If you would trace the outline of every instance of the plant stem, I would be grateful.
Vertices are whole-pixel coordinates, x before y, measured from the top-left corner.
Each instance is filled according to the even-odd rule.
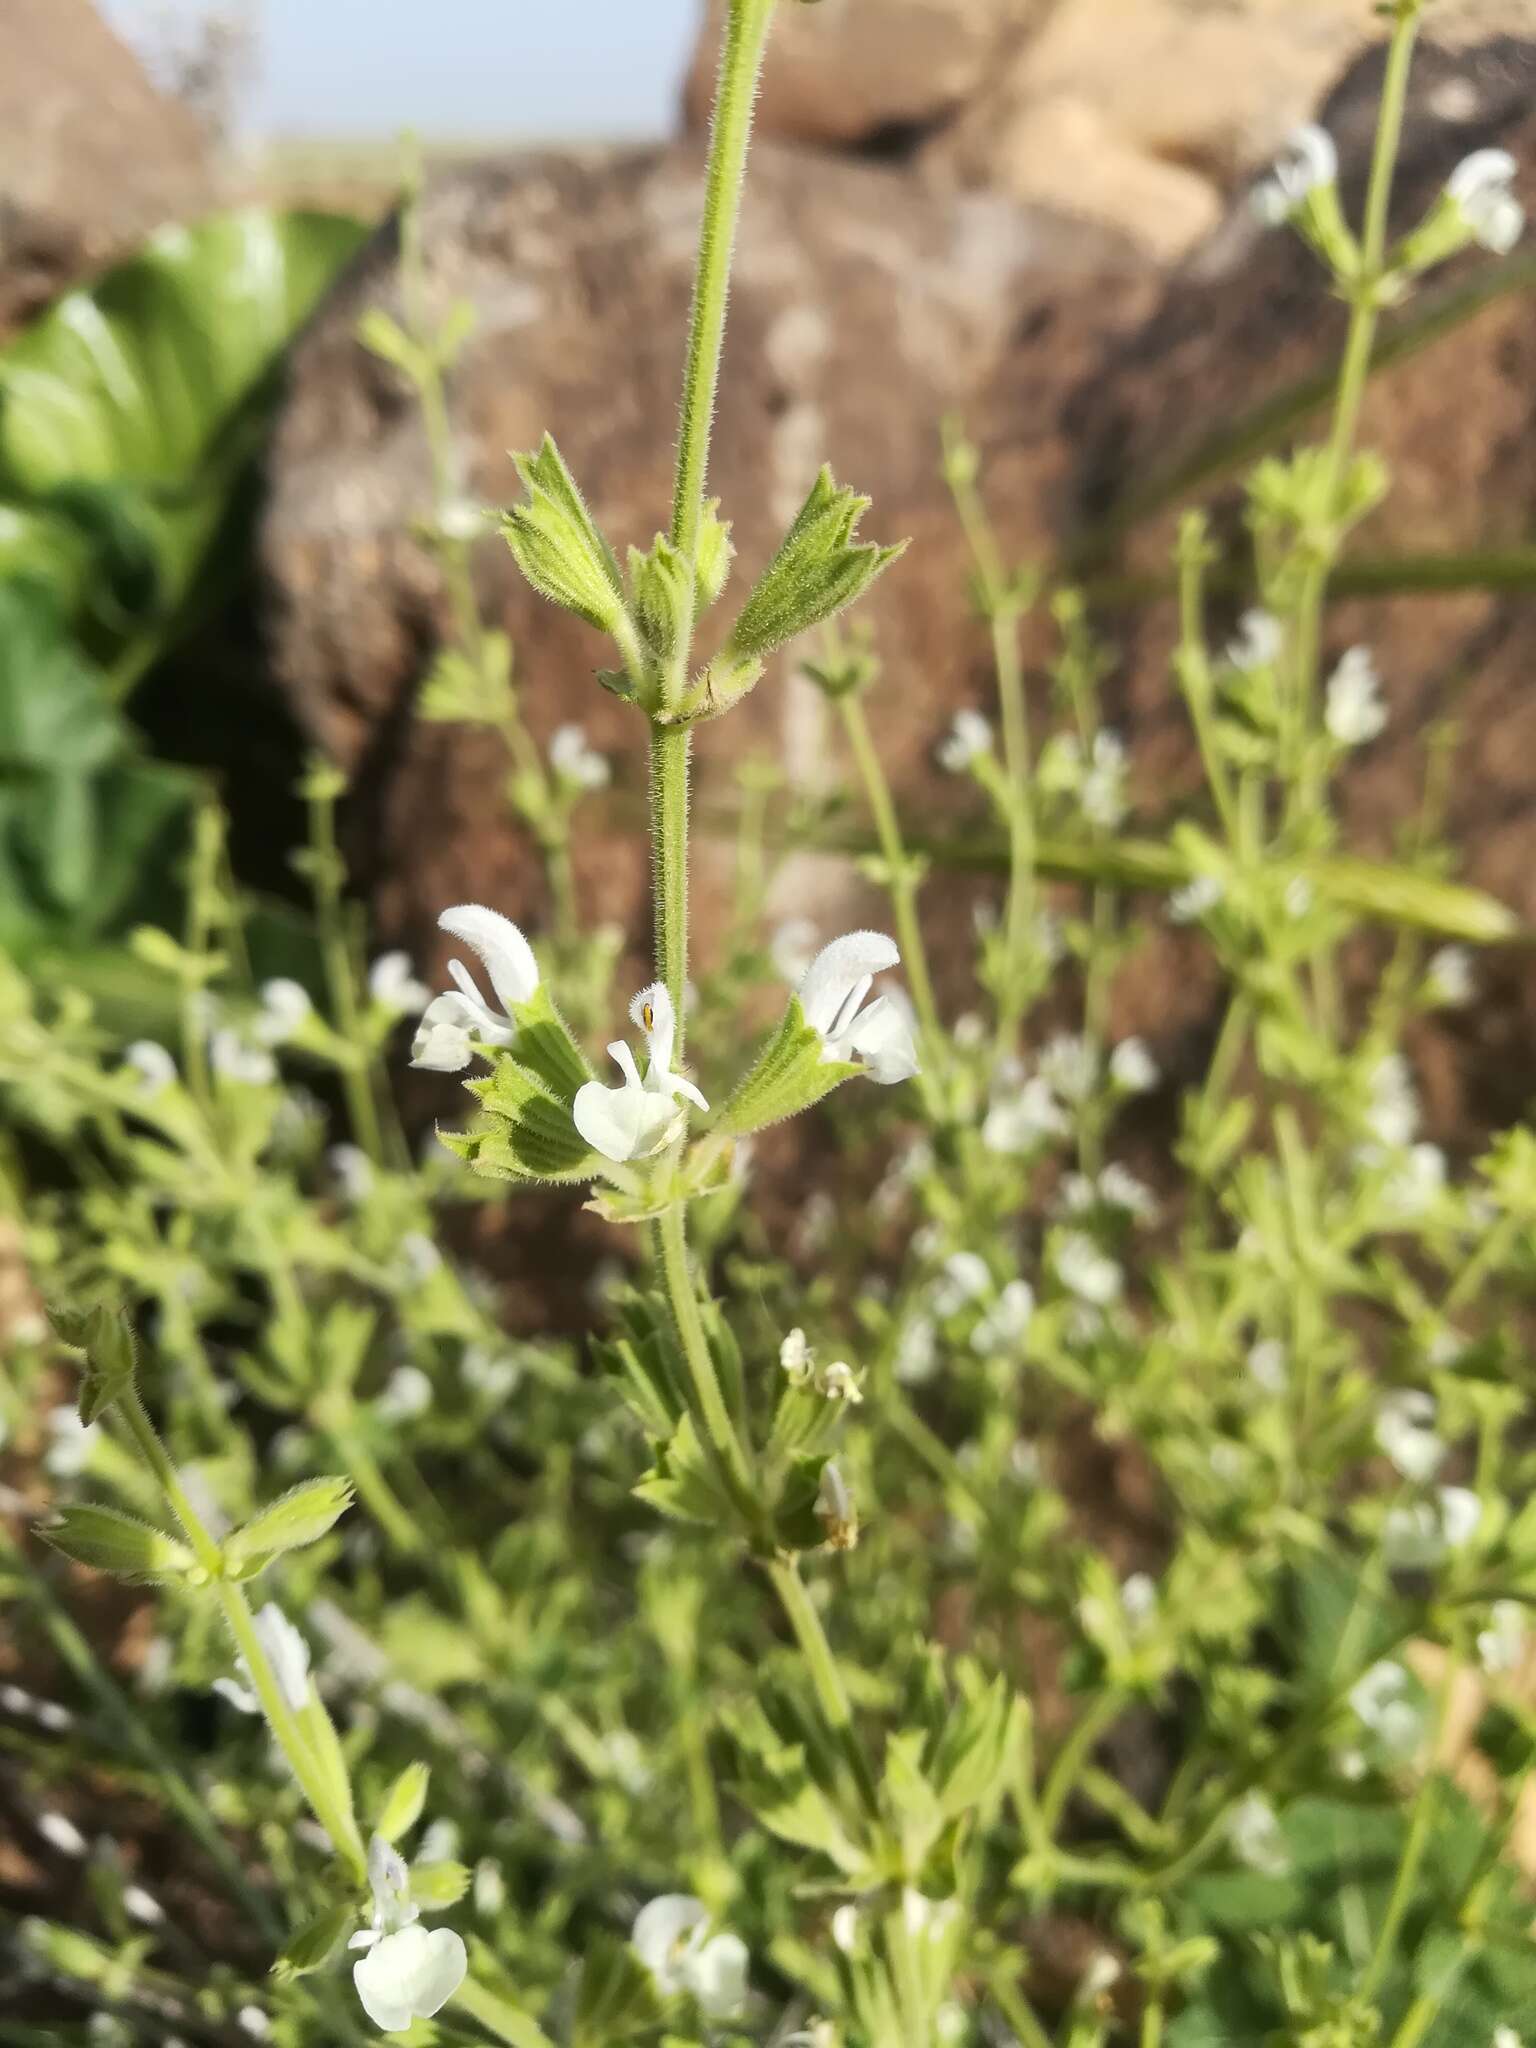
[[[727,313],[730,279],[758,80],[775,0],[729,0],[713,121],[700,248],[690,323],[670,537],[682,556],[691,582],[694,575]]]
[[[700,1406],[708,1438],[746,1504],[754,1495],[752,1476],[742,1444],[725,1401],[699,1307],[687,1245],[684,1207],[677,1203],[657,1219],[656,1234],[667,1293],[694,1391]]]
[[[671,996],[676,1022],[675,1058],[680,1068],[686,1037],[686,990],[688,966],[688,823],[691,734],[687,727],[653,724],[651,735],[651,818],[655,905],[656,972]]]
[[[929,1064],[936,1066],[942,1056],[943,1034],[916,906],[917,886],[912,860],[905,847],[895,804],[859,698],[850,694],[838,700],[842,721],[862,781],[889,878],[888,887],[899,939]]]
[[[872,1812],[878,1810],[878,1794],[868,1759],[858,1736],[847,1694],[822,1622],[793,1557],[779,1556],[768,1566],[769,1576],[807,1664],[822,1716],[852,1768],[864,1800]]]
[[[1028,946],[1035,896],[1035,829],[1028,719],[1020,645],[1020,621],[1013,608],[993,610],[991,632],[1000,709],[1005,775],[1008,798],[1009,872],[1005,917],[1008,969],[999,1005],[997,1041],[1000,1057],[1013,1054],[1024,1007],[1020,998],[1019,966]]]
[[[327,794],[314,794],[309,803],[313,884],[322,954],[334,1022],[350,1056],[340,1069],[354,1136],[374,1165],[384,1164],[384,1143],[378,1106],[373,1089],[371,1062],[365,1050],[357,992],[355,964],[347,930],[346,907],[343,900],[341,859],[336,840],[334,798]]]

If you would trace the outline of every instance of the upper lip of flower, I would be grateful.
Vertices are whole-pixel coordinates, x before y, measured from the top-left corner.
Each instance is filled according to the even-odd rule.
[[[906,1020],[886,996],[864,1006],[876,975],[900,963],[899,947],[886,934],[860,930],[832,941],[816,956],[800,984],[799,998],[806,1021],[822,1038],[827,1061],[863,1061],[874,1079],[885,1081],[907,1080],[919,1070]]]

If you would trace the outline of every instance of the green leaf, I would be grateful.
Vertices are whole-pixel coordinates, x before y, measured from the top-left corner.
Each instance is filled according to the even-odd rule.
[[[277,1555],[316,1542],[328,1532],[352,1504],[353,1488],[350,1478],[332,1477],[307,1482],[290,1490],[243,1527],[232,1533],[223,1545],[225,1560],[237,1576],[244,1576]]]
[[[182,1577],[196,1565],[191,1548],[167,1532],[106,1507],[76,1504],[63,1508],[37,1528],[42,1539],[68,1557],[95,1570],[133,1582],[163,1582]]]
[[[430,1779],[430,1769],[425,1763],[415,1762],[408,1766],[395,1780],[385,1797],[372,1831],[390,1843],[396,1843],[417,1823],[423,1810]]]
[[[610,635],[620,628],[626,616],[623,586],[615,558],[598,529],[553,439],[547,435],[538,452],[515,457],[518,473],[528,493],[526,500],[504,516],[501,529],[529,585],[549,600]]]
[[[685,1414],[668,1442],[659,1450],[654,1467],[633,1487],[634,1495],[671,1519],[722,1529],[734,1526],[737,1510],[723,1487],[716,1468],[698,1434],[691,1414]]]
[[[454,1905],[463,1897],[469,1886],[471,1873],[462,1863],[446,1860],[413,1866],[410,1872],[410,1889],[413,1902],[428,1910],[444,1910]]]
[[[358,1910],[349,1900],[326,1909],[296,1932],[272,1965],[271,1974],[281,1983],[324,1968],[337,1953],[358,1921]]]
[[[628,1943],[600,1930],[587,1940],[578,1986],[571,2038],[572,2048],[606,2048],[608,2044],[650,2032],[661,2021],[662,2003],[654,1978]]]

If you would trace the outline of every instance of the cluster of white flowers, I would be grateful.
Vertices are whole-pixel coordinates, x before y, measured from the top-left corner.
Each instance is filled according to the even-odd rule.
[[[1026,1157],[1051,1140],[1069,1135],[1071,1119],[1042,1074],[1025,1078],[1015,1063],[1010,1062],[997,1076],[981,1130],[981,1142],[987,1150],[1003,1156]]]
[[[1280,622],[1266,610],[1254,608],[1242,614],[1237,635],[1226,646],[1225,658],[1232,667],[1245,674],[1272,667],[1278,662],[1284,646],[1284,634]]]
[[[1124,1289],[1124,1272],[1118,1263],[1110,1257],[1084,1232],[1070,1232],[1062,1235],[1054,1246],[1054,1264],[1057,1277],[1064,1289],[1095,1310],[1107,1308],[1119,1299]]]
[[[950,774],[966,773],[978,759],[992,751],[994,738],[991,722],[975,709],[965,708],[956,713],[950,729],[936,750],[939,765]]]
[[[1482,1505],[1476,1493],[1466,1487],[1441,1487],[1432,1498],[1403,1504],[1388,1510],[1383,1527],[1383,1553],[1390,1568],[1405,1570],[1432,1570],[1471,1542],[1481,1522]]]
[[[1006,1283],[978,1321],[972,1333],[971,1341],[973,1350],[982,1356],[999,1356],[1014,1353],[1022,1346],[1034,1314],[1035,1300],[1033,1289],[1020,1277]]]
[[[1390,1758],[1400,1762],[1415,1754],[1424,1732],[1425,1716],[1422,1702],[1405,1667],[1394,1661],[1384,1660],[1372,1666],[1355,1684],[1349,1694],[1350,1705],[1363,1725],[1376,1737]]]
[[[1171,922],[1180,925],[1191,925],[1201,922],[1223,901],[1225,890],[1219,877],[1202,873],[1171,893],[1168,900],[1168,912]]]
[[[590,792],[606,787],[612,777],[609,759],[592,747],[582,725],[568,722],[559,727],[552,736],[549,745],[549,760],[557,778],[575,790]]]
[[[864,1401],[862,1389],[852,1367],[845,1361],[835,1361],[824,1368],[818,1368],[815,1354],[802,1329],[796,1327],[787,1334],[780,1345],[780,1364],[791,1384],[800,1389],[814,1389],[826,1399],[857,1405]]]
[[[1402,1476],[1419,1485],[1429,1482],[1447,1455],[1447,1447],[1436,1432],[1437,1404],[1432,1394],[1422,1389],[1402,1389],[1386,1395],[1379,1405],[1375,1428],[1375,1441]]]
[[[1150,1223],[1157,1217],[1158,1204],[1151,1190],[1128,1167],[1113,1161],[1096,1178],[1080,1173],[1067,1174],[1061,1184],[1060,1203],[1063,1214],[1084,1217],[1100,1206],[1120,1212],[1139,1222]]]

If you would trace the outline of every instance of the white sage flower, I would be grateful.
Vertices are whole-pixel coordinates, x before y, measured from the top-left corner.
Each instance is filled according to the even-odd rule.
[[[1293,216],[1313,191],[1338,182],[1338,153],[1329,133],[1311,122],[1297,128],[1285,142],[1268,178],[1256,187],[1252,196],[1253,210],[1264,224],[1276,227]]]
[[[37,1816],[36,1825],[39,1833],[57,1852],[78,1859],[86,1856],[88,1849],[87,1840],[75,1824],[64,1815],[54,1811],[44,1811]]]
[[[313,1014],[313,1004],[306,990],[295,980],[284,976],[266,981],[261,988],[261,1006],[252,1025],[253,1035],[260,1044],[270,1047],[286,1044],[293,1039]]]
[[[267,1086],[276,1080],[278,1070],[271,1053],[262,1046],[252,1043],[233,1027],[225,1026],[214,1031],[209,1040],[208,1053],[211,1069],[218,1078],[247,1086]]]
[[[1473,152],[1456,167],[1446,184],[1447,195],[1459,208],[1475,242],[1498,256],[1509,253],[1520,240],[1525,224],[1525,211],[1511,188],[1519,166],[1507,151],[1491,148]]]
[[[1400,1167],[1392,1173],[1382,1190],[1381,1201],[1388,1221],[1402,1226],[1419,1220],[1431,1209],[1446,1189],[1447,1163],[1443,1151],[1431,1143],[1419,1142],[1410,1147]]]
[[[1287,1391],[1291,1379],[1288,1349],[1279,1339],[1264,1339],[1254,1344],[1247,1353],[1246,1365],[1250,1376],[1263,1392],[1278,1397]]]
[[[1384,1660],[1372,1666],[1356,1683],[1349,1693],[1350,1704],[1359,1719],[1394,1759],[1404,1760],[1417,1750],[1424,1728],[1424,1712],[1405,1667],[1394,1661]]]
[[[374,1413],[379,1419],[392,1423],[415,1420],[429,1411],[433,1401],[433,1382],[420,1367],[406,1364],[395,1369],[374,1403]]]
[[[835,1361],[826,1367],[819,1380],[820,1391],[828,1400],[845,1402],[851,1405],[861,1405],[865,1397],[851,1366],[845,1361]]]
[[[1388,1394],[1380,1403],[1374,1431],[1376,1443],[1402,1476],[1418,1484],[1428,1483],[1447,1455],[1447,1446],[1436,1433],[1437,1405],[1433,1395],[1422,1389],[1403,1389]]]
[[[353,1143],[338,1143],[327,1150],[326,1160],[347,1201],[356,1205],[366,1199],[376,1185],[376,1173],[372,1160],[362,1148]]]
[[[1380,680],[1371,651],[1359,645],[1348,650],[1340,660],[1327,685],[1325,721],[1328,732],[1339,745],[1349,748],[1359,747],[1378,737],[1387,724],[1387,709],[1380,692]]]
[[[460,1936],[446,1927],[430,1931],[419,1925],[420,1909],[410,1897],[409,1873],[402,1857],[377,1834],[369,1846],[368,1873],[374,1901],[371,1925],[353,1936],[348,1947],[367,1951],[353,1967],[353,1982],[368,2017],[385,2033],[405,2032],[416,2018],[431,2018],[456,1994],[467,1973],[467,1952]]]
[[[829,1460],[822,1470],[819,1480],[815,1511],[824,1528],[827,1545],[834,1549],[852,1549],[858,1541],[859,1520],[852,1492],[836,1462]]]
[[[1369,1099],[1366,1115],[1366,1126],[1379,1144],[1390,1147],[1404,1147],[1413,1141],[1419,1122],[1419,1103],[1411,1069],[1401,1054],[1393,1053],[1378,1061],[1369,1078]]]
[[[124,1065],[138,1074],[143,1094],[154,1094],[178,1081],[178,1071],[175,1060],[166,1047],[153,1040],[139,1040],[128,1046],[124,1055]]]
[[[1141,1222],[1151,1222],[1158,1214],[1158,1204],[1155,1196],[1143,1181],[1121,1162],[1110,1162],[1101,1172],[1097,1185],[1097,1195],[1102,1202]]]
[[[393,950],[378,957],[371,966],[368,977],[369,992],[374,1002],[394,1015],[403,1016],[423,1010],[431,999],[431,990],[416,975],[410,955],[402,950]]]
[[[1171,893],[1168,900],[1168,914],[1173,924],[1190,925],[1200,922],[1222,902],[1225,893],[1223,884],[1217,876],[1202,873]]]
[[[1449,945],[1437,950],[1428,963],[1425,982],[1426,992],[1432,1001],[1446,1008],[1464,1007],[1472,1001],[1477,991],[1471,953],[1465,946]]]
[[[659,1896],[642,1908],[632,1928],[632,1944],[664,1996],[691,1995],[709,2018],[726,2018],[739,2011],[746,1998],[749,1955],[740,1937],[727,1933],[711,1933],[711,1919],[701,1900],[681,1894]]]
[[[1290,1866],[1290,1857],[1275,1809],[1261,1793],[1255,1791],[1243,1798],[1234,1809],[1228,1821],[1228,1834],[1235,1854],[1240,1862],[1263,1875],[1274,1877],[1284,1876]]]
[[[983,1298],[991,1292],[993,1285],[991,1272],[986,1262],[978,1253],[963,1251],[950,1255],[944,1262],[941,1274],[932,1291],[931,1304],[935,1313],[942,1318],[958,1314],[969,1304]]]
[[[887,994],[866,1003],[876,975],[900,964],[899,948],[887,935],[861,930],[832,941],[814,958],[797,991],[805,1019],[823,1042],[822,1062],[860,1062],[869,1078],[882,1085],[894,1085],[917,1075],[919,1064],[908,1014]]]
[[[947,773],[958,774],[966,772],[975,761],[992,750],[994,742],[992,724],[983,714],[971,708],[965,708],[957,712],[948,732],[936,749],[937,762]]]
[[[933,1378],[938,1367],[938,1332],[933,1320],[927,1316],[917,1316],[905,1325],[897,1342],[893,1358],[893,1371],[898,1382],[906,1386],[922,1385]]]
[[[1009,1353],[1017,1350],[1026,1336],[1034,1313],[1035,1299],[1032,1288],[1023,1279],[1014,1279],[1005,1285],[998,1297],[977,1324],[971,1338],[973,1350],[982,1355]]]
[[[1390,1568],[1403,1570],[1432,1570],[1471,1541],[1481,1521],[1482,1505],[1477,1495],[1465,1487],[1442,1487],[1434,1499],[1414,1502],[1389,1510],[1383,1525],[1383,1553]]]
[[[295,1715],[303,1712],[309,1703],[311,1688],[309,1648],[300,1632],[275,1603],[266,1603],[255,1616],[255,1630],[285,1703]],[[250,1683],[251,1672],[243,1655],[235,1660],[247,1683],[242,1684],[227,1678],[215,1679],[212,1689],[240,1711],[252,1715],[261,1712],[260,1699]]]
[[[769,944],[769,956],[775,972],[785,982],[797,988],[805,976],[817,951],[818,930],[813,921],[804,917],[791,917],[780,922],[772,933]]]
[[[1238,632],[1226,647],[1225,658],[1232,667],[1244,673],[1272,667],[1277,663],[1283,650],[1284,638],[1283,628],[1276,616],[1261,608],[1251,608],[1240,619]]]
[[[1097,1052],[1086,1038],[1078,1034],[1059,1034],[1046,1044],[1039,1057],[1040,1076],[1054,1093],[1068,1104],[1080,1104],[1091,1095],[1098,1079],[1099,1068]]]
[[[1083,813],[1088,822],[1102,830],[1112,830],[1122,822],[1128,808],[1127,785],[1128,761],[1124,742],[1113,731],[1101,730],[1094,736],[1091,757],[1081,785],[1080,800]]]
[[[583,727],[577,723],[567,723],[559,727],[551,737],[548,750],[550,763],[559,779],[581,791],[593,791],[606,787],[612,777],[609,759],[591,746]]]
[[[84,1424],[74,1404],[64,1404],[50,1410],[48,1417],[50,1441],[43,1457],[44,1469],[55,1479],[75,1478],[86,1469],[101,1438],[101,1428],[98,1423]]]
[[[1108,1306],[1118,1299],[1123,1289],[1124,1277],[1120,1265],[1102,1252],[1087,1234],[1073,1232],[1065,1235],[1056,1244],[1054,1264],[1058,1279],[1065,1288],[1084,1302],[1100,1308]]]
[[[1111,1079],[1116,1087],[1126,1094],[1147,1093],[1156,1087],[1160,1078],[1160,1071],[1145,1043],[1139,1036],[1132,1036],[1119,1043],[1110,1055],[1109,1070]]]
[[[571,1109],[577,1131],[596,1152],[616,1163],[647,1157],[664,1148],[682,1130],[687,1111],[679,1107],[678,1096],[707,1113],[708,1101],[691,1081],[670,1071],[676,1035],[675,1011],[666,985],[657,982],[642,990],[631,1005],[630,1017],[644,1034],[648,1056],[647,1075],[642,1079],[631,1047],[623,1040],[611,1042],[607,1050],[625,1077],[622,1085],[613,1089],[592,1081],[578,1091]]]
[[[494,1010],[485,1000],[467,968],[456,958],[447,964],[456,989],[439,995],[428,1004],[412,1044],[411,1065],[433,1072],[459,1072],[470,1063],[477,1045],[506,1046],[516,1035],[510,1012],[533,996],[539,986],[539,970],[530,944],[517,926],[499,913],[479,905],[459,905],[440,914],[439,927],[471,948],[485,967],[502,1010]]]
[[[1524,1660],[1530,1638],[1525,1609],[1521,1603],[1509,1600],[1495,1601],[1490,1610],[1488,1626],[1477,1634],[1476,1646],[1479,1659],[1485,1671],[1492,1675],[1504,1675],[1516,1670]]]
[[[1051,1139],[1067,1136],[1071,1128],[1070,1118],[1043,1077],[1034,1075],[1008,1094],[993,1098],[982,1126],[981,1141],[986,1150],[1005,1156],[1025,1156]]]
[[[793,1386],[804,1388],[814,1380],[814,1354],[808,1343],[803,1329],[797,1327],[792,1329],[782,1341],[780,1348],[780,1365]]]

